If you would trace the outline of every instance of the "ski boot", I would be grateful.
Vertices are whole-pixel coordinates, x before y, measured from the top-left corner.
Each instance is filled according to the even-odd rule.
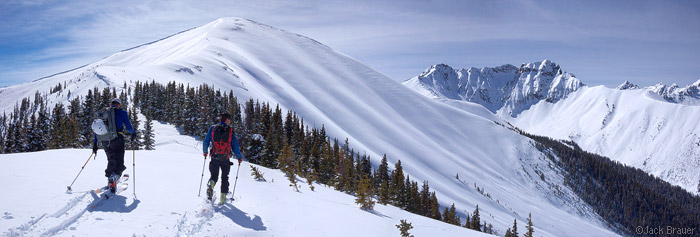
[[[116,193],[117,184],[119,179],[119,175],[115,174],[112,174],[108,179],[108,186],[111,193]]]
[[[226,203],[226,193],[221,193],[220,200],[220,205],[222,205]]]
[[[213,200],[213,191],[215,184],[216,183],[212,180],[208,180],[210,181],[207,184],[207,190],[206,192],[207,196],[207,200]]]

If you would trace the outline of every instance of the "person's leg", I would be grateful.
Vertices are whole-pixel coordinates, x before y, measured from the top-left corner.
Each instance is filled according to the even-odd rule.
[[[222,181],[221,184],[221,193],[223,194],[227,194],[229,190],[229,182],[230,164],[228,160],[224,161],[223,161],[220,167],[221,167],[222,174],[221,177]]]
[[[216,159],[211,159],[209,166],[210,176],[209,182],[210,181],[214,181],[212,182],[216,183],[218,179],[219,169],[219,164]]]
[[[108,161],[107,167],[105,170],[105,177],[109,178],[113,172],[115,166],[114,157],[114,152],[109,142],[102,142],[105,153],[107,157],[107,161]]]
[[[119,135],[113,142],[115,147],[114,148],[114,162],[115,162],[113,170],[114,173],[121,177],[122,173],[126,168],[124,164],[125,147],[124,146],[124,139],[122,135]]]
[[[209,169],[211,175],[210,178],[207,183],[207,189],[206,193],[207,195],[207,199],[211,200],[213,196],[213,189],[215,185],[218,178],[219,167],[218,162],[214,159],[210,160]]]

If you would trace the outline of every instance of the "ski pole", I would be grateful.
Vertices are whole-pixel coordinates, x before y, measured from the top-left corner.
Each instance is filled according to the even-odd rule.
[[[135,151],[134,142],[132,142],[132,170],[134,178],[133,177],[134,194],[135,199],[136,197],[135,178]]]
[[[96,153],[91,153],[90,157],[89,157],[81,168],[81,169],[78,174],[73,181],[67,188],[67,193],[70,193],[72,190],[72,186],[77,179],[79,175],[80,175],[82,171],[89,161],[93,156],[94,155],[96,155]]]
[[[204,160],[202,171],[202,174],[200,180],[200,184],[198,196],[199,198],[201,195],[201,190],[202,182],[204,175],[204,171],[206,163],[207,155],[206,157],[205,155]]]
[[[235,196],[234,196],[235,194],[236,186],[238,178],[238,176],[240,169],[240,162],[238,165],[236,177],[234,184],[234,186],[233,191],[231,196],[235,201]]]

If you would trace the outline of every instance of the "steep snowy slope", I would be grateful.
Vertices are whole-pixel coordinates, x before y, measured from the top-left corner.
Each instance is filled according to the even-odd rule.
[[[87,149],[55,150],[25,154],[0,155],[0,186],[4,190],[0,200],[0,211],[4,217],[0,221],[0,233],[4,236],[258,236],[396,236],[400,233],[394,226],[402,219],[409,221],[415,227],[410,232],[417,236],[487,236],[484,234],[412,214],[391,206],[377,205],[374,212],[361,211],[354,203],[354,197],[317,185],[313,192],[302,181],[300,193],[292,190],[282,172],[259,167],[269,182],[256,182],[250,175],[248,162],[242,164],[235,194],[236,201],[219,208],[213,208],[197,195],[202,162],[200,150],[192,147],[202,145],[191,137],[180,136],[174,127],[156,123],[157,151],[136,151],[136,174],[133,173],[131,152],[127,152],[125,173],[132,174],[132,180],[136,180],[136,198],[134,198],[133,182],[129,182],[130,188],[119,196],[111,199],[98,201],[89,191],[105,184],[103,173],[106,163],[104,152],[100,151],[96,160],[90,160],[74,186],[73,194],[64,194],[65,186],[69,184],[91,151]]]
[[[634,166],[694,193],[700,193],[700,107],[667,102],[666,99],[673,97],[660,95],[658,87],[635,89],[619,90],[599,86],[582,88],[557,103],[539,103],[510,121],[515,125],[529,132],[577,142],[585,150],[604,155],[629,165]],[[686,98],[685,103],[692,104],[698,102],[691,98]],[[692,89],[692,85],[687,87]]]
[[[494,113],[500,110],[503,114],[514,116],[542,100],[550,102],[556,102],[584,85],[572,74],[562,71],[560,66],[549,60],[538,62],[523,64],[518,68],[509,64],[493,68],[486,67],[481,69],[475,68],[456,70],[444,64],[434,65],[427,69],[420,75],[403,82],[405,86],[419,93],[432,98],[443,98],[468,101],[480,104]]]
[[[284,109],[293,109],[311,125],[325,124],[329,136],[349,139],[351,146],[372,156],[374,165],[378,164],[382,154],[387,153],[390,164],[401,160],[405,171],[414,180],[429,180],[443,205],[455,204],[461,214],[471,212],[478,203],[483,219],[501,232],[511,225],[514,217],[523,223],[528,212],[532,212],[538,235],[557,236],[612,235],[596,215],[569,190],[565,188],[560,172],[548,164],[548,159],[535,149],[529,140],[493,122],[495,118],[481,109],[468,104],[445,104],[417,94],[373,69],[349,57],[308,38],[244,19],[225,18],[156,42],[121,52],[84,67],[27,84],[0,90],[0,100],[11,102],[23,96],[32,95],[35,89],[45,90],[59,83],[66,83],[66,89],[49,97],[53,102],[66,101],[69,89],[73,96],[95,86],[113,86],[120,90],[122,85],[132,86],[135,80],[165,82],[174,81],[196,85],[207,83],[223,90],[232,90],[241,99],[254,98],[280,105]],[[11,108],[11,103],[3,103],[4,109]],[[543,173],[547,178],[541,179],[535,173]],[[539,89],[528,84],[529,88],[540,93]],[[552,65],[545,62],[545,66],[530,66],[548,68]],[[477,191],[475,186],[485,189],[483,193]],[[537,73],[526,77],[536,79]],[[542,72],[555,72],[550,68]],[[462,181],[455,179],[457,173]]]

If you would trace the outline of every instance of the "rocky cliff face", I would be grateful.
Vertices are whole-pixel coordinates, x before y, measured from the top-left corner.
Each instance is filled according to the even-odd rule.
[[[435,97],[469,101],[480,104],[495,113],[500,110],[512,116],[516,115],[542,100],[550,102],[556,102],[584,85],[573,74],[563,71],[560,66],[549,60],[538,62],[522,64],[519,68],[509,64],[496,67],[473,68],[456,70],[445,64],[434,65],[427,69],[420,75],[403,82],[408,87],[422,94]]]

